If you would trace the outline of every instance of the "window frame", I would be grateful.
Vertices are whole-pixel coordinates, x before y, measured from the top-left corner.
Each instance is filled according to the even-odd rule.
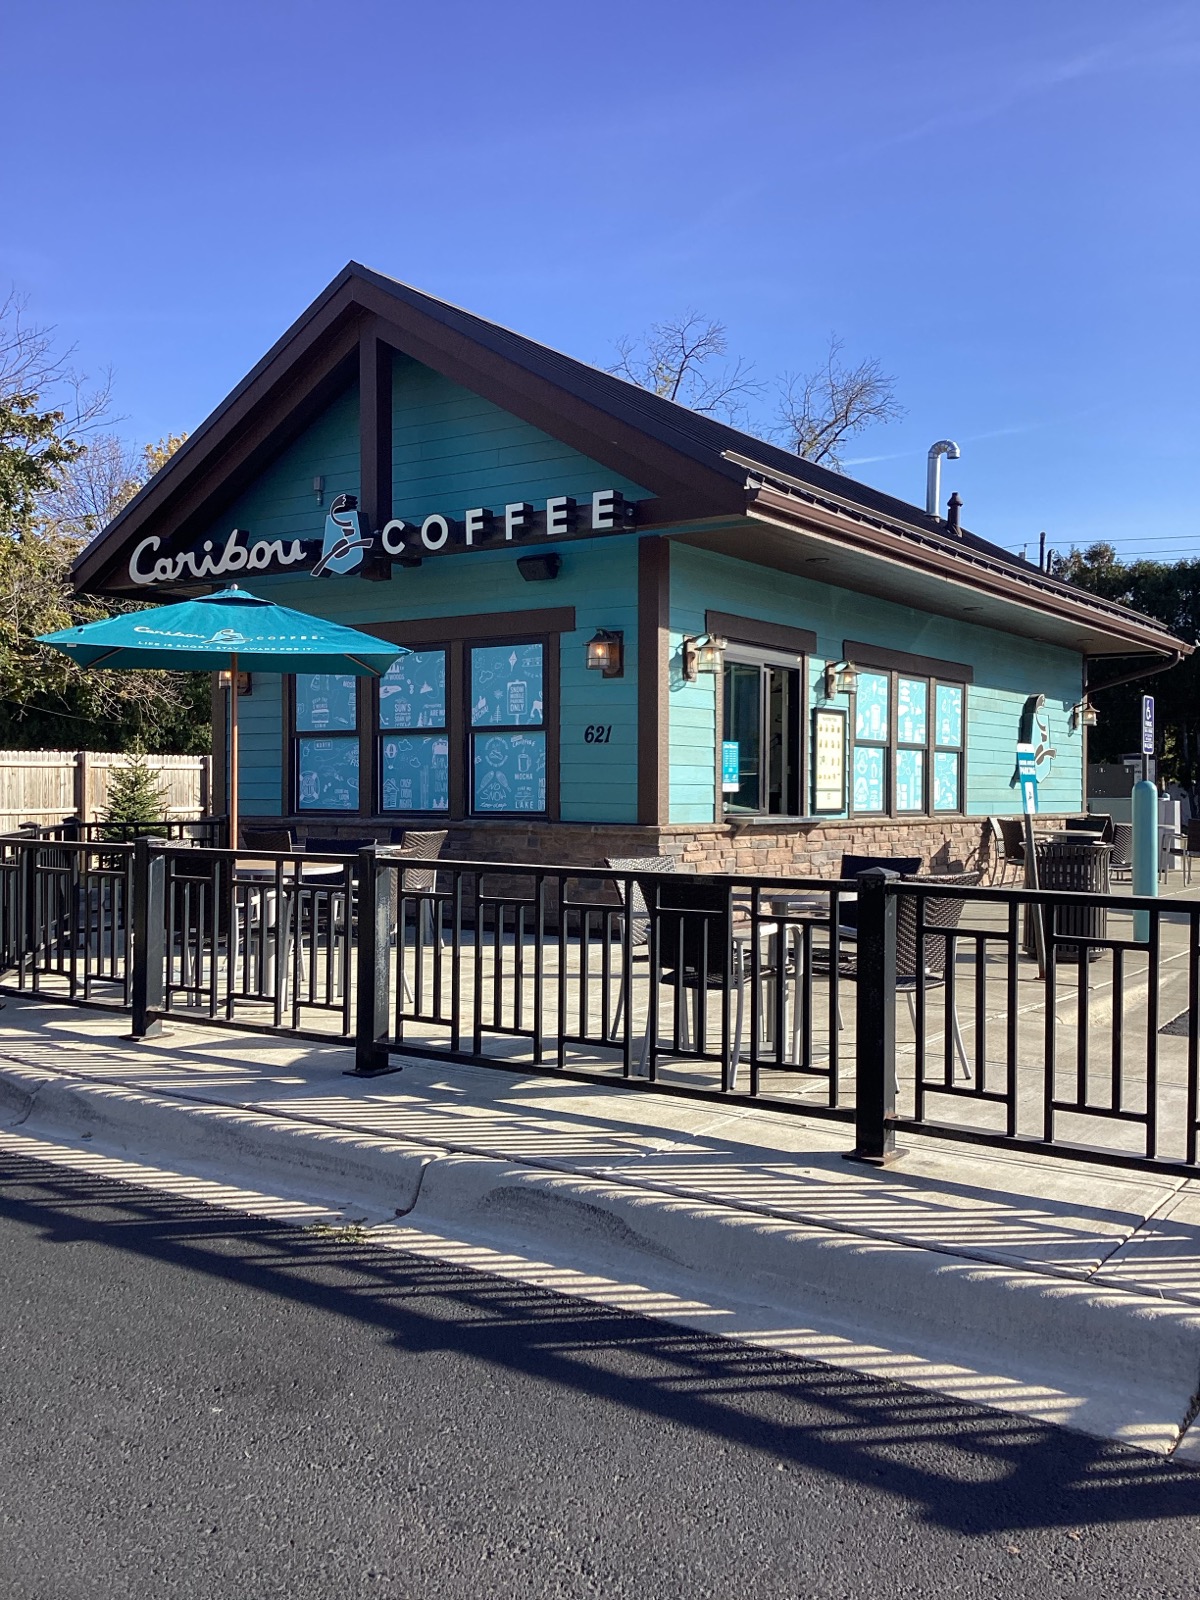
[[[731,641],[725,649],[717,694],[716,779],[719,817],[722,822],[785,821],[802,819],[810,815],[808,789],[811,763],[808,745],[809,657],[806,652],[778,650],[741,641]],[[760,769],[760,797],[764,803],[757,808],[731,808],[722,787],[722,745],[727,735],[725,708],[726,682],[725,670],[728,665],[750,666],[759,669]],[[769,674],[771,669],[792,673],[795,684],[788,710],[788,740],[795,757],[790,778],[787,782],[789,809],[773,812],[766,806],[770,787],[769,754],[770,695]]]
[[[338,818],[361,816],[365,791],[363,759],[363,685],[371,680],[344,673],[293,673],[287,675],[287,687],[284,699],[287,711],[287,742],[289,814],[298,817]],[[300,806],[300,741],[322,737],[356,742],[359,753],[357,806],[339,808]],[[355,688],[355,723],[353,729],[315,730],[299,729],[297,702],[298,678],[315,676],[338,678],[352,676]]]
[[[453,647],[451,642],[430,642],[414,648],[413,653],[422,655],[440,653],[445,656],[445,719],[441,728],[384,728],[381,722],[381,678],[373,680],[371,699],[370,744],[372,759],[370,786],[373,808],[368,814],[386,818],[398,817],[418,819],[453,819],[455,815],[454,799],[453,723],[455,682],[453,670]],[[447,806],[443,809],[406,809],[385,807],[383,795],[384,777],[383,744],[387,738],[399,735],[429,736],[440,733],[445,735],[447,746]]]
[[[459,642],[461,686],[461,805],[460,819],[466,821],[522,819],[550,820],[558,816],[558,667],[561,644],[558,636],[532,632],[524,635],[504,634],[497,636],[467,638]],[[542,810],[476,810],[474,803],[474,744],[476,736],[489,730],[494,734],[541,732],[546,740],[546,804]],[[476,726],[471,719],[473,697],[471,653],[477,649],[511,647],[518,650],[532,645],[542,646],[542,720],[540,724],[485,724]]]
[[[860,739],[857,735],[858,689],[849,698],[848,817],[893,819],[897,821],[951,819],[965,816],[968,707],[970,682],[905,666],[872,665],[859,667],[859,673],[888,679],[887,739]],[[857,807],[854,796],[855,753],[859,748],[880,750],[883,754],[884,807],[880,810]],[[902,679],[925,686],[925,738],[922,742],[899,739],[899,684]],[[922,753],[921,808],[899,808],[897,792],[898,756],[907,750]],[[937,741],[937,695],[940,688],[957,690],[961,697],[960,742],[954,746]],[[935,809],[935,781],[936,757],[940,754],[955,754],[958,759],[958,788],[956,808]]]

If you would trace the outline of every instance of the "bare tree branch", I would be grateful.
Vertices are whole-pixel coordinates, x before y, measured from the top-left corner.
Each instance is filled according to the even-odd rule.
[[[894,379],[884,373],[878,359],[867,359],[852,367],[842,363],[843,340],[831,334],[824,363],[807,374],[785,374],[780,385],[780,431],[789,449],[806,459],[840,471],[840,449],[846,440],[869,426],[897,419],[905,413],[895,398]]]
[[[701,414],[721,416],[732,423],[743,417],[747,402],[762,393],[762,385],[753,378],[753,366],[741,360],[722,362],[727,353],[726,329],[722,323],[708,321],[693,308],[678,317],[655,325],[641,339],[623,338],[615,342],[618,360],[607,370],[664,398],[678,402]]]

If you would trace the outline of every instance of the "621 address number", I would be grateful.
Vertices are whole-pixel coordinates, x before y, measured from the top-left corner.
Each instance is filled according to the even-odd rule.
[[[607,744],[610,740],[613,725],[587,725],[584,732],[584,739],[586,743]]]

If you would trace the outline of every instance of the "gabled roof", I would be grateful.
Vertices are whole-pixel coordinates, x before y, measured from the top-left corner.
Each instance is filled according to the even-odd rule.
[[[122,553],[148,533],[179,537],[211,520],[263,466],[358,370],[360,340],[368,336],[407,354],[654,491],[656,498],[640,507],[642,526],[688,525],[689,542],[705,543],[704,527],[747,518],[824,540],[836,551],[842,544],[891,567],[896,563],[981,591],[993,607],[1017,603],[1026,613],[1059,619],[1051,638],[1076,625],[1079,648],[1093,647],[1104,635],[1104,653],[1178,653],[1182,646],[1155,620],[1065,585],[1008,552],[925,511],[660,396],[352,261],[143,489],[79,556],[73,572],[77,589],[109,591]],[[779,537],[758,544],[746,557],[784,565]],[[710,547],[741,551],[728,534],[712,535]],[[876,592],[894,593],[894,569]]]

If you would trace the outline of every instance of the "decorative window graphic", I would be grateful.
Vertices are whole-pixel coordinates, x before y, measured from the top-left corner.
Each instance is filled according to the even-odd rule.
[[[962,747],[963,689],[958,685],[938,684],[936,692],[936,742],[938,746]]]
[[[381,729],[445,728],[446,724],[446,653],[443,649],[413,653],[394,663],[379,682],[379,725]]]
[[[348,675],[302,674],[295,678],[295,777],[297,810],[332,811],[356,811],[359,806],[359,751],[357,733],[358,703],[358,679]]]
[[[544,732],[475,735],[474,748],[473,800],[475,812],[540,812],[546,809],[546,737]]]
[[[543,722],[543,645],[538,643],[475,647],[471,652],[471,723],[472,727],[493,726],[540,726]]]
[[[546,808],[546,733],[519,731],[539,727],[544,723],[544,646],[539,642],[476,647],[470,650],[471,808],[476,813],[544,812]]]
[[[863,672],[858,675],[855,702],[855,741],[887,742],[889,734],[889,676],[884,673]]]
[[[961,811],[963,803],[963,759],[965,692],[963,685],[913,676],[897,671],[859,672],[855,694],[852,806],[855,813],[883,813],[900,816]]]
[[[303,674],[296,677],[296,728],[298,732],[352,731],[357,728],[357,681],[355,677],[326,674]]]
[[[886,757],[886,750],[879,748],[856,746],[854,753],[853,774],[854,810],[859,811],[880,811],[884,810],[885,790],[884,776]]]
[[[297,739],[298,777],[297,805],[299,810],[342,811],[356,811],[359,803],[359,749],[356,737],[325,739],[305,737]]]
[[[904,745],[925,745],[927,737],[927,719],[928,685],[925,681],[901,677],[897,681],[897,741]]]

